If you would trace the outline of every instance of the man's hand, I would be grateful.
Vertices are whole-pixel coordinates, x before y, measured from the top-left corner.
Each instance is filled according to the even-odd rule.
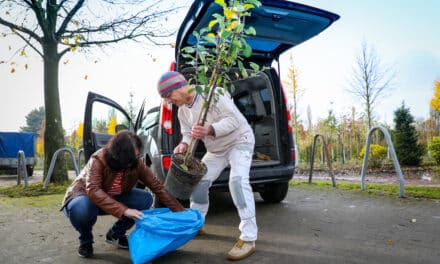
[[[125,216],[134,220],[138,220],[142,219],[143,215],[143,213],[141,211],[134,209],[127,208],[129,209],[125,210],[124,215]]]
[[[191,133],[192,137],[196,139],[203,139],[205,136],[210,135],[215,135],[215,132],[212,126],[211,125],[209,126],[194,125],[192,128]]]
[[[188,148],[188,144],[183,142],[182,142],[178,144],[175,148],[173,152],[175,154],[180,153],[184,153],[186,152]]]

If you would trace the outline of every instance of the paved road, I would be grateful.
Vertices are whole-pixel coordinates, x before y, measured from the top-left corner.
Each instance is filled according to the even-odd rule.
[[[366,193],[356,194],[336,190],[328,191],[319,191],[303,187],[290,188],[287,200],[279,204],[266,204],[257,196],[257,217],[260,230],[256,254],[238,263],[326,263],[434,263],[440,263],[440,201],[405,199],[371,196]],[[26,209],[13,208],[0,201],[0,263],[131,263],[128,251],[115,249],[104,242],[103,236],[113,220],[111,216],[100,217],[95,228],[95,252],[96,258],[92,260],[82,259],[76,256],[77,244],[76,235],[67,220],[56,208]],[[206,228],[208,235],[196,238],[178,250],[155,260],[154,263],[231,263],[225,259],[226,253],[234,243],[238,233],[237,226],[239,221],[229,195],[217,192],[211,199],[212,209],[207,218]]]

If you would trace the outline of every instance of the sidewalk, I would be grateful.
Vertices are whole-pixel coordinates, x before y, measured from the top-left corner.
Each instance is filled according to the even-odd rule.
[[[0,187],[5,187],[17,185],[17,176],[16,174],[14,175],[0,175]],[[42,182],[43,180],[43,171],[41,170],[38,170],[34,171],[33,176],[28,177],[28,179],[29,183],[36,182]],[[68,170],[68,175],[69,179],[74,179],[76,176],[76,172],[73,170],[69,171]],[[24,179],[21,179],[21,184],[24,185]]]

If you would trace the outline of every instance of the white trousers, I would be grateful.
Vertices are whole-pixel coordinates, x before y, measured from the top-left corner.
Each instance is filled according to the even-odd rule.
[[[223,169],[229,164],[231,168],[229,179],[229,188],[234,204],[239,212],[240,222],[239,229],[241,233],[240,239],[246,241],[253,241],[257,240],[258,231],[255,212],[255,203],[252,189],[249,183],[249,172],[252,161],[253,145],[237,145],[224,154],[220,154],[206,153],[202,160],[207,167],[207,172],[203,177],[196,187],[191,197],[191,203],[190,207],[196,209],[200,210],[205,217],[209,208],[209,189],[214,181],[218,178]]]

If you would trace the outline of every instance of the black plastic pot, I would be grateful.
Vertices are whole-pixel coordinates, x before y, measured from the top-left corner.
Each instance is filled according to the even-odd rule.
[[[205,164],[200,160],[194,157],[189,157],[189,158],[186,164],[188,168],[187,170],[181,167],[184,160],[184,154],[179,153],[172,156],[171,166],[168,172],[165,182],[165,188],[169,194],[176,198],[184,200],[189,199],[195,187],[201,179],[207,172],[207,168]]]

